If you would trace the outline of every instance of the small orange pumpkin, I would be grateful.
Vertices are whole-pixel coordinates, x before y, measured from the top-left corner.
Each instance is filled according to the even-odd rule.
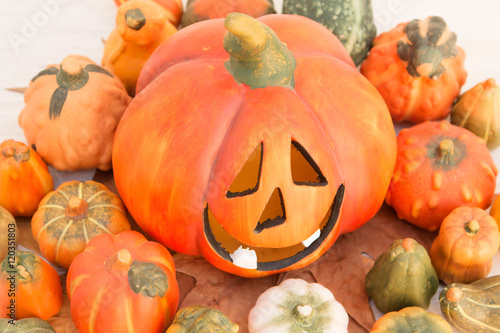
[[[0,306],[2,310],[0,313],[0,317],[4,318],[17,319],[36,317],[46,320],[57,313],[61,307],[63,299],[62,294],[62,288],[59,275],[55,269],[33,252],[25,251],[16,251],[14,256],[9,255],[1,262],[0,273]]]
[[[67,289],[69,298],[71,302],[71,318],[80,333],[104,333],[117,332],[140,333],[164,333],[167,327],[171,322],[177,310],[179,299],[179,290],[175,275],[175,267],[172,257],[167,249],[158,243],[149,241],[142,235],[135,231],[125,231],[116,235],[104,234],[96,237],[90,241],[84,252],[77,256],[71,265],[67,277]]]
[[[453,107],[451,113],[451,123],[469,130],[485,140],[489,149],[492,150],[500,146],[500,87],[493,78],[489,78],[470,89],[461,96]]]
[[[103,55],[102,64],[112,69],[115,75],[119,77],[130,95],[135,95],[135,88],[139,74],[145,63],[157,47],[169,36],[177,31],[176,27],[169,22],[167,17],[160,5],[150,0],[132,0],[126,2],[118,8],[116,19],[116,27],[111,33],[106,41]]]
[[[60,65],[51,65],[33,77],[24,95],[25,105],[18,118],[19,124],[23,130],[28,143],[49,164],[60,170],[71,170],[98,168],[102,170],[109,170],[111,166],[111,153],[114,134],[118,123],[127,106],[131,100],[121,82],[106,69],[97,65],[86,57],[73,55],[65,58]]]
[[[392,30],[381,34],[373,40],[373,45],[367,58],[362,65],[360,70],[378,90],[388,105],[393,121],[400,122],[406,120],[415,123],[420,123],[426,120],[436,120],[445,118],[450,112],[454,101],[459,94],[461,86],[465,83],[467,74],[464,68],[465,51],[455,45],[456,39],[456,34],[450,31],[442,18],[434,16],[423,20],[414,20],[408,23],[401,23]]]
[[[176,27],[179,25],[183,12],[183,5],[181,0],[152,0],[160,5],[165,14],[172,25]],[[113,0],[118,7],[129,0]]]
[[[38,154],[24,143],[12,140],[6,140],[0,144],[0,184],[2,184],[0,192],[0,205],[7,209],[13,216],[31,216],[36,211],[38,204],[46,194],[53,190],[53,179],[45,163]]]
[[[484,140],[467,130],[444,121],[438,122],[429,121],[400,131],[397,140],[398,153],[396,165],[386,197],[386,203],[393,207],[400,218],[430,231],[434,231],[439,228],[444,218],[454,209],[460,206],[478,207],[485,209],[491,204],[495,189],[498,170]]]
[[[480,208],[468,207],[458,207],[449,214],[444,220],[440,228],[439,234],[434,241],[429,253],[431,260],[440,280],[446,284],[457,283],[470,283],[483,278],[488,275],[492,267],[492,258],[498,251],[500,244],[500,234],[495,220],[486,212]]]
[[[245,14],[255,18],[268,14],[276,13],[272,0],[240,0],[236,1],[232,0],[189,0],[181,21],[183,27],[187,26],[200,21],[218,18],[225,18],[229,13],[236,12]]]
[[[125,230],[130,230],[130,225],[125,212],[125,207],[121,199],[102,184],[92,181],[81,182],[75,181],[69,181],[60,185],[57,190],[50,193],[41,201],[38,209],[33,216],[31,224],[33,236],[38,243],[42,254],[49,261],[68,268],[75,257],[84,250],[87,243],[95,236],[104,233],[115,234]]]

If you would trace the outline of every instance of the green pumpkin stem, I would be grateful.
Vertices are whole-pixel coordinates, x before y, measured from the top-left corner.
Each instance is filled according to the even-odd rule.
[[[472,220],[466,223],[464,227],[465,229],[465,230],[469,236],[473,236],[477,234],[480,228],[479,222],[477,220],[473,219]]]
[[[30,150],[28,149],[24,150],[17,150],[13,147],[10,146],[5,148],[2,152],[4,156],[5,157],[10,158],[8,157],[13,157],[15,161],[19,163],[26,162],[30,160]]]
[[[450,165],[454,165],[456,162],[455,146],[453,141],[450,139],[445,139],[440,142],[439,147],[439,164]]]
[[[270,28],[247,15],[239,13],[230,13],[226,18],[224,24],[228,31],[224,38],[224,48],[230,54],[230,58],[225,64],[226,68],[239,83],[243,83],[253,88],[261,88],[272,86],[294,87],[294,72],[296,65],[296,61],[290,50],[279,39],[274,32]]]
[[[450,63],[458,53],[458,49],[456,46],[457,37],[455,33],[450,31],[445,21],[441,17],[433,16],[423,20],[414,20],[408,23],[404,29],[404,36],[398,41],[397,48],[397,53],[399,57],[405,64],[408,73],[414,77],[427,77],[433,79],[439,79]]]
[[[137,31],[141,29],[146,23],[146,18],[140,8],[134,8],[136,9],[131,9],[126,12],[125,17],[125,22],[126,24],[129,28]]]

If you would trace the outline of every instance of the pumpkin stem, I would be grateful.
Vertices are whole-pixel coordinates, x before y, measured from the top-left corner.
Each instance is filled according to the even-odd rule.
[[[81,220],[87,217],[88,209],[89,205],[86,201],[78,197],[72,197],[68,202],[68,204],[65,211],[65,215],[69,217],[71,219],[75,221]]]
[[[8,146],[2,152],[4,156],[5,157],[10,158],[8,157],[13,157],[15,161],[20,163],[29,161],[30,157],[30,150],[28,149],[22,150],[16,149],[12,146]]]
[[[455,163],[455,146],[452,140],[450,139],[445,139],[440,142],[439,147],[440,156],[439,163],[441,164],[450,165],[454,165]]]
[[[447,299],[452,302],[458,302],[463,296],[463,292],[460,288],[456,287],[452,287],[447,291],[446,296]]]
[[[495,82],[494,78],[488,78],[483,84],[484,90],[494,89],[496,86],[496,80]]]
[[[80,89],[88,83],[89,76],[88,72],[83,68],[79,60],[75,59],[75,57],[69,56],[61,61],[60,67],[60,71],[56,75],[56,79],[59,86],[67,89],[71,91]]]
[[[402,242],[402,247],[408,252],[413,252],[415,249],[415,245],[411,238],[405,238]]]
[[[299,304],[294,308],[293,312],[298,322],[295,324],[297,324],[301,327],[309,327],[313,324],[315,317],[315,313],[314,309],[311,305],[307,304]]]
[[[283,42],[282,43],[272,29],[249,16],[241,13],[230,13],[226,18],[224,24],[227,30],[224,40],[224,48],[230,55],[229,60],[225,63],[225,67],[229,72],[238,82],[246,84],[252,88],[263,88],[269,86],[280,86],[294,88],[294,72],[296,65],[296,61],[293,55]]]
[[[125,17],[125,22],[128,28],[138,31],[146,24],[146,18],[140,8],[134,8],[136,9],[131,9],[126,12]]]
[[[445,21],[441,17],[433,16],[423,20],[414,20],[410,22],[405,26],[404,31],[405,35],[398,41],[397,48],[397,53],[400,59],[405,63],[408,73],[416,78],[422,76],[438,80],[458,53],[456,42],[457,37],[455,33],[450,31]]]
[[[479,222],[477,220],[473,219],[472,220],[466,223],[465,226],[465,231],[466,231],[468,235],[472,236],[476,235],[480,228]]]
[[[105,265],[108,271],[113,271],[121,275],[125,274],[128,272],[132,259],[130,252],[126,249],[121,249],[106,260]]]

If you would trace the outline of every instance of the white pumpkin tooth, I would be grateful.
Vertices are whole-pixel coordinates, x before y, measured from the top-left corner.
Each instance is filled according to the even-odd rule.
[[[230,256],[232,258],[233,262],[234,265],[242,268],[249,269],[257,269],[257,256],[255,251],[250,249],[245,249],[240,246],[237,250],[233,252]]]
[[[321,231],[319,228],[316,232],[307,239],[303,241],[302,240],[302,244],[306,247],[309,247],[314,241],[320,237]]]

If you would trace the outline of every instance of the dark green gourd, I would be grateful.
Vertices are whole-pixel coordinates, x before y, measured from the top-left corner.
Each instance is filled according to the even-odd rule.
[[[365,59],[376,35],[376,29],[373,18],[373,14],[371,0],[283,0],[283,14],[294,14],[307,17],[321,24],[337,36],[350,54],[353,59],[355,64],[358,65]]]
[[[389,250],[377,258],[374,265],[367,275],[365,282],[365,288],[368,294],[374,301],[376,306],[381,312],[386,313],[392,311],[398,311],[406,307],[414,306],[418,306],[424,309],[428,309],[432,296],[436,293],[439,283],[438,277],[433,267],[429,256],[425,248],[412,239],[407,238],[394,241]]]

